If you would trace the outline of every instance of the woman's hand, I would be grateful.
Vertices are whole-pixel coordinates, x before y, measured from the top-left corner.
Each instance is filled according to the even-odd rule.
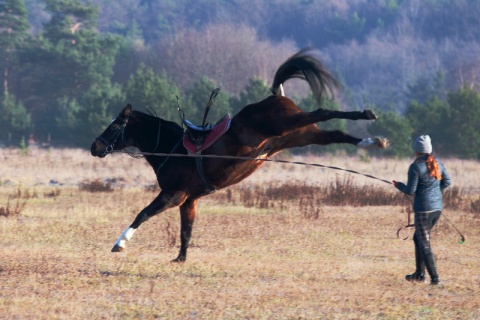
[[[394,186],[394,187],[398,189],[399,187],[398,186],[398,182],[394,180],[392,180],[392,182]]]

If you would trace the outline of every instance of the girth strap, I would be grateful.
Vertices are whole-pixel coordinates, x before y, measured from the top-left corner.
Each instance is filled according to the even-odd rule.
[[[210,194],[215,192],[216,190],[209,182],[205,175],[202,161],[203,157],[198,156],[200,157],[195,157],[195,160],[198,173],[203,183],[207,190],[207,194]],[[203,139],[200,139],[196,141],[198,151],[196,153],[197,155],[201,155],[201,151],[200,148],[203,142]]]

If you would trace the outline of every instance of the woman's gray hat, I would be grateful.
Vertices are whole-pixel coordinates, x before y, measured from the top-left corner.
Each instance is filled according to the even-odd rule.
[[[414,141],[413,146],[414,151],[420,153],[425,153],[429,154],[432,153],[432,147],[431,140],[429,136],[430,135],[421,135]]]

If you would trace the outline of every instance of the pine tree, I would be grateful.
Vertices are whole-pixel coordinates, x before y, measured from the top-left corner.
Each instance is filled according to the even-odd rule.
[[[480,117],[480,94],[472,89],[464,87],[455,92],[449,93],[447,99],[449,109],[447,117],[441,118],[441,122],[439,125],[442,129],[440,138],[444,141],[444,152],[448,152],[451,156],[462,158],[476,159],[480,159],[480,133],[479,129]]]
[[[6,92],[2,95],[0,95],[0,138],[3,143],[10,145],[19,143],[23,137],[27,134],[26,130],[30,125],[30,116],[22,103],[16,100],[15,97]]]
[[[132,74],[125,89],[126,99],[135,109],[142,109],[148,106],[154,109],[161,118],[172,121],[177,121],[179,120],[177,108],[177,97],[181,97],[179,88],[168,78],[166,73],[164,72],[158,75],[154,73],[152,69],[142,64],[137,70],[135,74]],[[182,106],[182,108],[186,108],[186,106]]]
[[[379,119],[372,123],[368,128],[368,132],[373,135],[387,137],[392,145],[386,150],[382,150],[382,155],[389,156],[393,156],[402,158],[412,155],[412,139],[413,129],[408,120],[404,117],[399,115],[394,112],[379,113]]]
[[[27,12],[25,8],[23,0],[4,0],[0,2],[0,63],[3,76],[3,91],[6,95],[10,91],[9,89],[10,79],[13,73],[15,73],[18,65],[18,53],[25,41],[29,36],[27,31],[28,31],[29,26],[27,18]]]
[[[98,15],[97,8],[90,4],[79,0],[46,0],[46,9],[51,15],[51,19],[45,26],[44,30],[30,47],[24,58],[25,64],[29,65],[29,71],[24,80],[24,87],[30,96],[28,106],[34,121],[38,135],[44,136],[51,135],[53,141],[64,140],[63,143],[75,142],[76,136],[83,134],[77,129],[82,123],[88,122],[89,116],[84,112],[87,107],[92,112],[104,114],[108,105],[119,102],[115,100],[97,107],[105,109],[91,110],[91,106],[83,105],[84,95],[91,95],[93,91],[101,97],[112,97],[118,95],[106,92],[113,88],[110,81],[113,74],[113,68],[120,41],[119,37],[108,34],[103,35],[99,34],[96,28]]]

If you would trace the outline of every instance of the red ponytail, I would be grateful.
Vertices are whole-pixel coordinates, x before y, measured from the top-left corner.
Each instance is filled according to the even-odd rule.
[[[440,170],[438,163],[434,157],[430,154],[428,154],[426,162],[427,163],[427,167],[429,171],[431,177],[435,177],[437,180],[441,180],[442,178]]]

